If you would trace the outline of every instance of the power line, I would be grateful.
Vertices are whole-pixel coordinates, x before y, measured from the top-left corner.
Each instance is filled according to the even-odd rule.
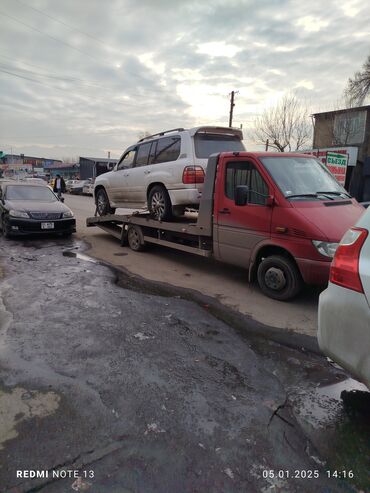
[[[21,24],[34,31],[46,36],[55,41],[65,45],[72,49],[77,51],[90,58],[101,63],[99,60],[87,53],[75,47],[74,46],[46,33],[12,16],[1,11],[0,10],[0,15],[2,15],[12,20]]]
[[[0,58],[3,58],[9,60],[14,63],[20,63],[31,67],[36,68],[42,71],[46,71],[47,69],[48,75],[45,75],[41,74],[18,67],[11,66],[10,68],[14,70],[19,70],[32,73],[35,75],[54,78],[59,78],[63,80],[79,81],[84,82],[91,83],[89,84],[95,85],[95,82],[99,82],[97,81],[90,81],[85,79],[81,79],[76,77],[70,76],[50,75],[50,70],[33,64],[31,64],[23,60],[17,59],[19,60],[3,55],[0,54]],[[104,86],[100,86],[98,87],[102,87]]]
[[[7,17],[12,20],[42,35],[44,35],[55,41],[60,43],[86,56],[99,63],[111,68],[111,66],[104,62],[72,45],[61,40],[60,39],[50,35],[49,34],[34,27],[20,20],[15,17],[5,13],[5,12],[0,11],[0,15]],[[147,81],[147,78],[137,73],[126,70],[125,73],[132,75],[141,79]]]
[[[49,75],[43,74],[33,71],[16,67],[13,66],[0,63],[0,67],[4,68],[7,70],[15,70],[23,72],[32,76],[41,77],[45,78],[64,82],[83,83],[89,87],[104,87],[104,86],[96,84],[92,84],[88,81],[81,79],[70,77],[68,77],[64,76],[64,77],[53,75]]]
[[[66,22],[62,21],[42,10],[36,8],[24,3],[19,0],[16,0],[18,3],[31,9],[65,26],[69,29],[80,33],[98,42],[104,46],[109,49],[113,49],[104,43],[103,41],[96,37],[73,26],[66,23]]]

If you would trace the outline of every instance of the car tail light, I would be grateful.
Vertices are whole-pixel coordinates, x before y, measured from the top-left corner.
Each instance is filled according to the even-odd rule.
[[[365,229],[359,228],[351,228],[346,233],[342,239],[337,249],[331,265],[330,274],[330,282],[358,292],[363,292],[363,288],[359,274],[359,258],[361,249],[369,232]]]
[[[187,166],[186,168],[185,166],[183,173],[182,180],[184,184],[191,184],[204,183],[204,178],[205,174],[203,168],[200,166]]]

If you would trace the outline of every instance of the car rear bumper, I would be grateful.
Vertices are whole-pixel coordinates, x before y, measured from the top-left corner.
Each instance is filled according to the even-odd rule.
[[[9,217],[8,223],[9,229],[9,234],[13,236],[33,234],[40,234],[63,233],[63,234],[72,233],[76,231],[76,223],[75,218],[62,219],[54,220],[42,220],[27,219],[13,218]],[[41,224],[44,223],[54,223],[54,228],[48,229],[42,229]]]
[[[172,205],[192,205],[199,204],[202,195],[200,190],[196,188],[186,188],[182,189],[168,190]]]
[[[303,279],[306,284],[319,285],[323,285],[328,284],[331,261],[321,261],[305,259],[297,258],[296,260]]]
[[[318,340],[321,350],[328,356],[370,388],[370,308],[364,294],[360,293],[329,283],[328,288],[320,294],[319,305],[319,317]]]

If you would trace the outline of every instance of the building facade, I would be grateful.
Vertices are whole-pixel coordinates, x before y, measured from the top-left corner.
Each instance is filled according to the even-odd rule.
[[[79,160],[80,172],[80,176],[81,180],[90,178],[94,179],[101,174],[102,174],[113,169],[118,160],[114,159],[97,158],[89,157],[80,157]]]
[[[346,147],[357,148],[357,153],[356,163],[352,163],[347,169],[346,186],[352,195],[359,201],[370,201],[370,105],[334,111],[319,113],[314,114],[314,126],[313,149]]]

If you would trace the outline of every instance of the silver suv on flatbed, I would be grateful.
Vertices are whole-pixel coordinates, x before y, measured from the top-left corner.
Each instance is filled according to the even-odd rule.
[[[173,214],[182,215],[186,207],[198,207],[200,200],[208,158],[211,154],[226,151],[245,151],[242,141],[243,136],[241,130],[227,127],[204,126],[190,129],[173,129],[143,138],[134,145],[126,149],[113,171],[102,174],[96,178],[94,190],[94,194],[98,215],[114,214],[116,208],[148,208],[158,220],[169,220]]]

